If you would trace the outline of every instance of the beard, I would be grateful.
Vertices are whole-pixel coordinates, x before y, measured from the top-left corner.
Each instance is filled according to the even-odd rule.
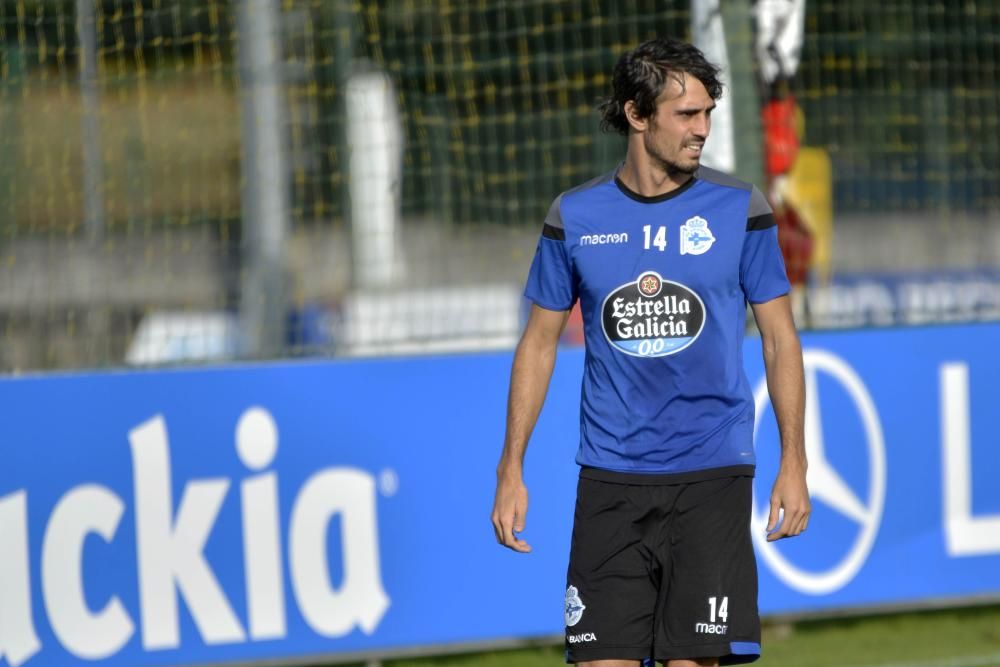
[[[700,167],[700,158],[692,158],[681,161],[676,158],[672,159],[659,150],[659,149],[647,135],[644,139],[644,146],[647,153],[668,175],[693,175]]]

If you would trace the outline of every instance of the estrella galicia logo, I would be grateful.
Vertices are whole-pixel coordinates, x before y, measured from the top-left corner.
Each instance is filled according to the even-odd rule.
[[[572,585],[567,588],[565,599],[565,618],[566,626],[571,627],[576,625],[582,617],[583,613],[586,608],[578,594],[578,589]]]
[[[654,271],[646,271],[638,279],[620,286],[607,296],[602,307],[602,325],[607,340],[620,351],[633,356],[648,357],[661,357],[677,353],[693,343],[702,330],[705,319],[704,303],[696,293],[682,284],[666,280]]]
[[[681,254],[701,255],[708,251],[716,239],[708,226],[708,222],[703,218],[696,216],[687,220],[680,228],[680,250]]]

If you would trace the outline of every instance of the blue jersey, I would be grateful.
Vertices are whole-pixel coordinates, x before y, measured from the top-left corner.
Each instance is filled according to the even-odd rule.
[[[586,352],[580,416],[581,439],[577,462],[589,470],[647,474],[682,479],[725,474],[752,474],[755,461],[752,440],[755,403],[741,362],[747,303],[763,303],[788,293],[790,288],[779,248],[774,217],[763,195],[753,186],[703,166],[687,184],[659,197],[644,197],[629,190],[616,176],[617,170],[560,195],[550,207],[527,282],[525,296],[544,309],[563,311],[580,302],[584,325]]]

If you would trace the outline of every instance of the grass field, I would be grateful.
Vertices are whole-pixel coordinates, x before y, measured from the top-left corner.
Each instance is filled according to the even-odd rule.
[[[1000,605],[944,611],[937,611],[765,626],[763,641],[765,655],[755,665],[765,667],[1000,667]],[[432,658],[386,661],[385,667],[552,667],[562,664],[562,647],[553,647]]]

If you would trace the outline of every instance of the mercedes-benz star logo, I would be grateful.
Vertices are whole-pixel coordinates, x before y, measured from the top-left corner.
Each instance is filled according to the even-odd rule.
[[[863,565],[872,547],[881,521],[886,489],[885,446],[877,410],[863,382],[849,365],[838,357],[826,351],[814,349],[803,351],[806,391],[805,422],[805,441],[808,464],[807,481],[811,497],[859,525],[859,531],[849,551],[831,568],[822,572],[809,571],[794,564],[780,551],[779,542],[766,542],[765,532],[768,516],[769,487],[760,489],[763,503],[759,503],[756,487],[752,520],[754,544],[764,560],[780,579],[793,588],[807,594],[822,595],[838,590],[852,580]],[[821,373],[832,378],[846,391],[864,427],[865,443],[868,453],[868,487],[866,496],[863,500],[830,463],[825,454],[821,405],[818,377]],[[754,432],[755,447],[761,418],[769,403],[766,379],[762,379],[755,391],[756,422]],[[771,480],[760,480],[769,485]]]

